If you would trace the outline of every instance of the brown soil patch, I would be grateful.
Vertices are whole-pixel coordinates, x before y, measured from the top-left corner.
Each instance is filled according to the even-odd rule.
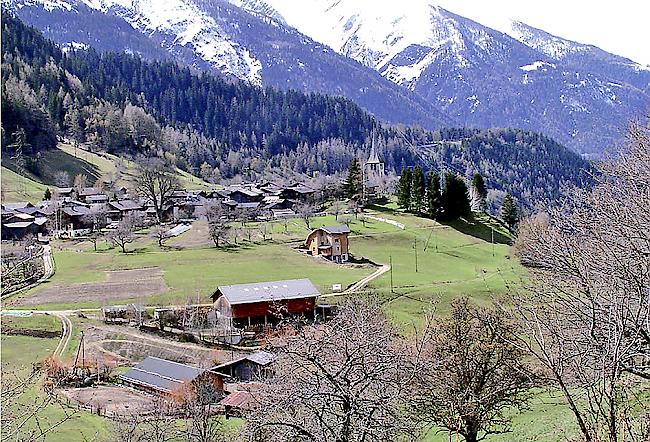
[[[34,337],[39,338],[57,338],[61,336],[62,332],[60,331],[38,330],[36,329],[7,328],[3,328],[2,333],[8,335],[18,335]]]
[[[49,303],[65,303],[82,302],[92,300],[109,302],[122,299],[142,298],[166,292],[168,288],[164,280],[162,270],[158,268],[144,268],[131,270],[107,271],[107,280],[100,282],[48,285],[28,297],[17,300],[15,305],[35,305]]]
[[[143,414],[153,409],[153,397],[149,396],[128,388],[112,386],[100,386],[85,388],[69,389],[61,391],[66,397],[95,412],[99,409],[101,414],[112,415],[124,415]]]

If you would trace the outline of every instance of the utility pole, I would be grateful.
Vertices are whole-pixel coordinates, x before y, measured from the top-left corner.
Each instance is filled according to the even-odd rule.
[[[415,237],[414,240],[414,244],[415,262],[415,271],[417,274],[418,270],[418,266],[417,251],[417,237]]]
[[[495,227],[491,226],[491,235],[492,251],[492,255],[494,258],[495,254],[495,250],[494,237],[494,228]]]
[[[390,274],[390,285],[391,293],[394,293],[393,282],[393,272],[392,259],[392,255],[389,255]]]

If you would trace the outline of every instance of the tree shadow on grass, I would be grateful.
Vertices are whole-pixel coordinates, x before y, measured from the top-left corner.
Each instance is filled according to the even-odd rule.
[[[491,227],[480,220],[473,217],[465,219],[459,219],[451,221],[442,221],[439,223],[450,227],[462,233],[482,240],[488,242],[494,241],[495,244],[502,244],[511,245],[513,241],[513,238],[496,229],[492,229]]]

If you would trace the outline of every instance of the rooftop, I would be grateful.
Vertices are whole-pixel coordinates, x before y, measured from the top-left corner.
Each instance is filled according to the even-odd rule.
[[[244,391],[235,391],[223,399],[219,404],[223,406],[227,406],[239,408],[245,408],[251,400],[252,396],[250,392]]]
[[[207,370],[201,369],[172,361],[150,356],[143,361],[120,376],[121,379],[135,384],[156,389],[160,391],[169,392],[173,391],[187,382],[191,382]]]
[[[275,360],[276,356],[272,353],[264,351],[259,351],[254,353],[237,358],[214,367],[210,370],[218,370],[246,360],[253,362],[258,365],[265,366],[269,364]]]
[[[313,285],[309,279],[299,279],[297,280],[290,280],[267,282],[244,284],[219,286],[212,297],[215,299],[221,296],[225,297],[231,305],[236,304],[240,304],[291,299],[295,299],[320,296],[318,289]]]
[[[333,234],[339,234],[350,233],[350,229],[348,226],[344,225],[339,225],[337,226],[324,226],[320,227],[320,229],[328,233]]]

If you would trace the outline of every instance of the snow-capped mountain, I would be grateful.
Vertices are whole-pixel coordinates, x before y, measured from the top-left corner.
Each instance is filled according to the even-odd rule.
[[[89,45],[101,50],[128,50],[152,59],[172,58],[183,63],[261,85],[269,85],[346,96],[386,121],[421,125],[431,128],[447,125],[486,127],[516,127],[541,131],[584,154],[597,154],[619,139],[630,119],[643,117],[650,108],[650,70],[631,61],[590,46],[557,37],[523,23],[504,20],[504,26],[496,30],[437,7],[434,0],[410,0],[406,2],[370,2],[358,0],[3,0],[3,5],[62,45]]]
[[[596,153],[617,140],[629,119],[641,117],[650,109],[650,71],[641,65],[591,46],[563,39],[522,23],[503,19],[503,27],[496,30],[450,12],[436,5],[434,0],[411,0],[407,2],[379,2],[370,4],[361,0],[265,0],[268,10],[276,17],[339,52],[377,70],[386,78],[413,91],[463,124],[482,127],[491,126],[516,126],[542,131],[584,153]]]
[[[47,36],[65,47],[87,45],[102,51],[113,50],[134,52],[148,59],[172,59],[201,70],[209,70],[231,78],[247,81],[260,86],[266,85],[344,96],[356,102],[383,120],[390,122],[422,125],[428,127],[456,124],[417,95],[387,80],[375,71],[339,54],[282,23],[280,16],[273,17],[272,9],[259,0],[237,0],[238,5],[248,7],[249,11],[223,0],[2,0],[3,7],[14,12],[21,19],[40,30]]]

